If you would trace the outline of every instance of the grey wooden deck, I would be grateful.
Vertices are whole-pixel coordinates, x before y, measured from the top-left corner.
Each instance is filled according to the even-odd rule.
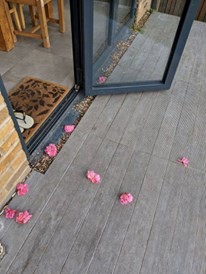
[[[138,274],[206,274],[206,198],[205,175],[206,153],[206,53],[206,24],[195,22],[174,81],[170,90],[162,92],[97,97],[64,147],[45,175],[33,172],[28,180],[30,187],[29,195],[22,198],[15,197],[10,206],[29,210],[34,216],[27,225],[22,226],[0,217],[0,239],[6,247],[7,252],[0,264],[0,273],[71,274],[111,274]],[[94,169],[102,175],[101,185],[91,185],[84,176],[87,169]],[[118,194],[125,191],[132,192],[135,202],[123,207],[118,200]],[[189,157],[190,163],[189,168],[185,169],[176,159],[183,156]]]

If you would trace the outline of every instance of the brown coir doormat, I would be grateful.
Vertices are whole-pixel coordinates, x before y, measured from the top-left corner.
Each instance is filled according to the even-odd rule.
[[[26,77],[19,82],[9,93],[9,98],[14,110],[24,112],[30,116],[34,119],[34,125],[29,129],[24,130],[22,134],[24,138],[26,143],[30,140],[30,139],[37,131],[45,121],[48,118],[55,108],[63,99],[68,93],[69,89],[67,87],[54,83],[35,78],[30,77]]]

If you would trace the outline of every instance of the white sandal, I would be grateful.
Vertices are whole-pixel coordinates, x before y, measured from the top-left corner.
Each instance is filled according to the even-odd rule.
[[[24,129],[28,129],[32,127],[34,125],[34,121],[32,117],[25,114],[25,112],[18,112],[14,111],[14,114],[18,123],[19,127]]]

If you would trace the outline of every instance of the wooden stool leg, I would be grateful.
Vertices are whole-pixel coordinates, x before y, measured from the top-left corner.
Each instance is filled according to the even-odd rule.
[[[36,17],[36,11],[34,6],[29,6],[30,15],[32,24],[33,26],[37,26],[38,24]]]
[[[26,28],[25,23],[24,15],[23,10],[23,4],[17,4],[17,6],[19,17],[20,22],[22,29],[25,29]]]
[[[50,19],[51,18],[53,18],[53,9],[52,2],[50,2],[45,5],[46,17]]]
[[[65,32],[65,22],[64,7],[64,0],[58,0],[58,8],[59,20],[59,24],[60,32],[63,32],[61,33]]]
[[[22,31],[22,30],[19,19],[18,14],[16,9],[16,5],[14,3],[10,3],[10,4],[12,8],[13,9],[9,11],[12,12],[14,17],[14,21],[18,31]]]
[[[17,40],[16,36],[14,32],[14,28],[12,20],[10,13],[9,7],[8,4],[9,3],[3,2],[3,7],[5,11],[7,19],[9,23],[9,28],[10,28],[13,40],[13,42],[16,42]]]
[[[45,10],[44,5],[44,1],[42,0],[37,0],[37,9],[39,17],[40,24],[42,36],[43,42],[44,47],[46,48],[50,48],[50,44],[48,32],[47,22]]]

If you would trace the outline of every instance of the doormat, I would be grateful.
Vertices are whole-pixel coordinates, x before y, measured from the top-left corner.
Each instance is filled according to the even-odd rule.
[[[13,89],[9,91],[9,98],[13,108],[16,111],[24,112],[30,116],[34,119],[34,125],[29,129],[25,129],[22,134],[24,138],[26,143],[31,139],[31,138],[38,130],[48,117],[49,117],[56,107],[63,99],[68,93],[69,90],[68,87],[64,86],[58,84],[31,77],[26,77],[19,82]]]

